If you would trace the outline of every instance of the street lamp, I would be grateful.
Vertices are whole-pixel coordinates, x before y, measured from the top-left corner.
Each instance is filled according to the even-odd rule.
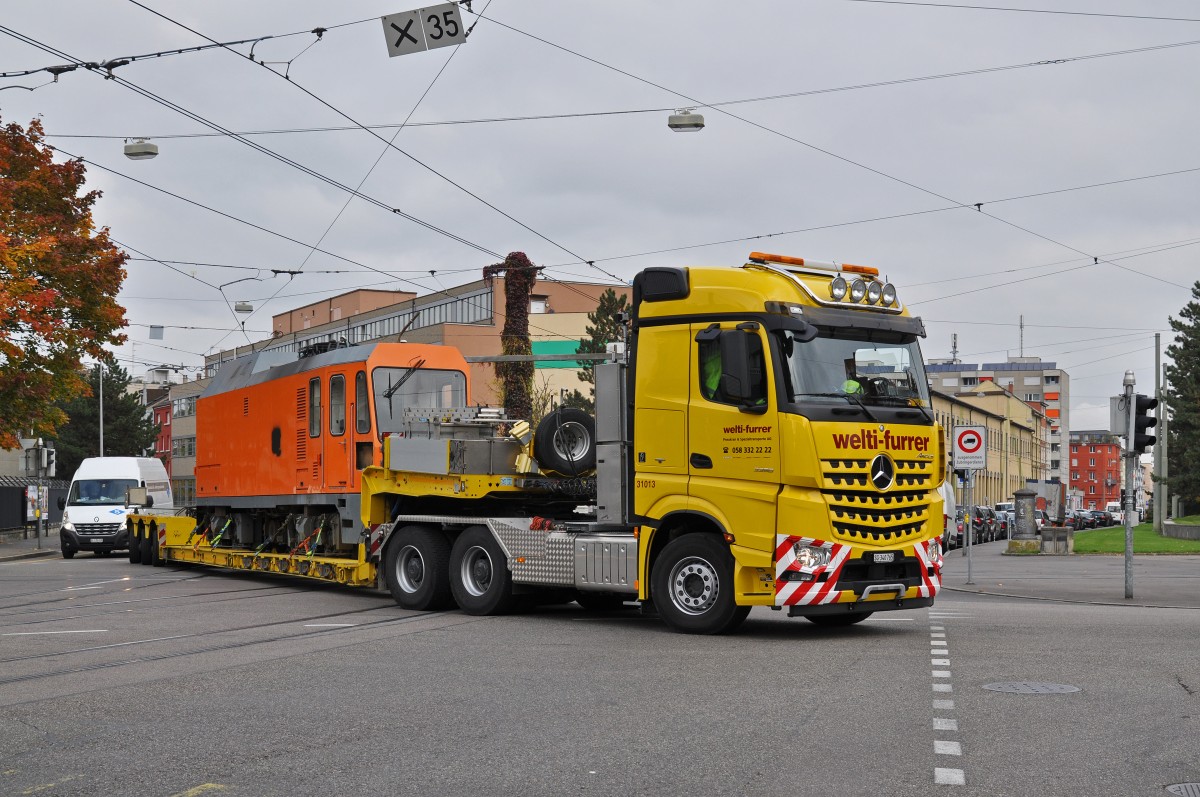
[[[702,115],[695,113],[693,108],[679,109],[673,114],[669,116],[668,123],[669,128],[676,132],[697,132],[704,128],[704,119]]]
[[[124,147],[124,153],[127,158],[135,160],[145,160],[152,159],[158,155],[158,146],[142,138],[130,140],[127,138]]]

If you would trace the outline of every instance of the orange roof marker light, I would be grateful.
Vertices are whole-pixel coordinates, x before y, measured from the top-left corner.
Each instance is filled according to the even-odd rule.
[[[774,263],[784,265],[791,265],[830,271],[859,273],[875,277],[879,277],[879,270],[873,267],[812,260],[781,255],[758,252],[753,252],[748,256],[751,261],[763,263]]]

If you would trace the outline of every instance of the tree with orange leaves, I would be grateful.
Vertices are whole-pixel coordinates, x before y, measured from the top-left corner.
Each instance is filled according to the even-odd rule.
[[[0,127],[0,448],[17,448],[18,438],[31,431],[36,436],[51,436],[67,417],[55,404],[91,392],[81,369],[82,356],[105,357],[103,345],[123,343],[124,311],[115,298],[126,275],[123,266],[127,256],[110,241],[107,228],[96,230],[91,210],[101,192],[81,193],[85,172],[82,162],[55,163],[38,120],[33,120],[26,129],[15,123]]]

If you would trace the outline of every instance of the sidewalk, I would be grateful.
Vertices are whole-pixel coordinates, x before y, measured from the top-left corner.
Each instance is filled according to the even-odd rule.
[[[37,550],[38,541],[33,535],[32,529],[28,539],[22,539],[21,532],[8,532],[0,533],[0,562],[47,556],[61,556],[57,525],[44,530],[44,534],[48,535],[41,538],[41,551]]]
[[[1132,599],[1125,599],[1124,557],[1120,555],[1035,555],[1029,556],[1005,555],[1007,540],[1001,540],[972,547],[971,572],[973,584],[966,584],[968,567],[962,550],[956,548],[944,556],[943,588],[950,591],[1068,602],[1155,607],[1200,608],[1200,555],[1134,555],[1132,574]]]

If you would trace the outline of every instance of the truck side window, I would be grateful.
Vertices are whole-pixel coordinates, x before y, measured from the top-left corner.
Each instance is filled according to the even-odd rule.
[[[320,378],[310,379],[309,392],[309,431],[310,437],[316,437],[320,436],[322,419],[321,404],[321,382]]]

